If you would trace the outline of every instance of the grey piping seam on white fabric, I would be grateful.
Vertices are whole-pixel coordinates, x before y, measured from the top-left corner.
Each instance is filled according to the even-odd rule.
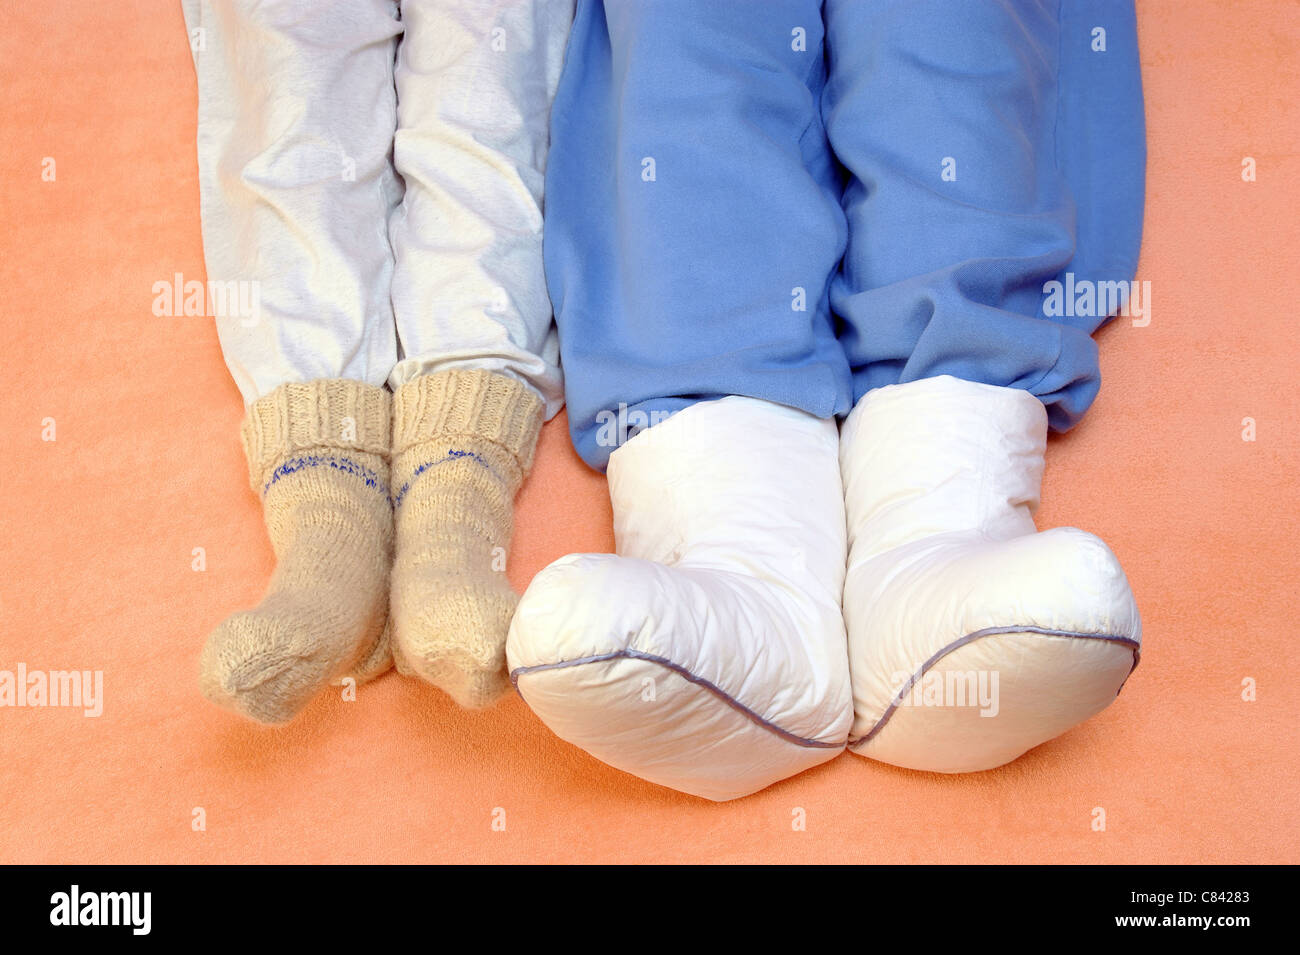
[[[848,747],[852,749],[869,741],[882,730],[905,696],[928,671],[943,657],[965,645],[986,636],[1011,633],[1032,633],[1041,635],[1096,640],[1118,643],[1129,647],[1133,652],[1133,663],[1120,690],[1140,661],[1140,643],[1134,638],[1111,634],[1084,633],[1029,626],[988,627],[969,634],[945,646],[926,660],[897,693],[889,706],[869,732],[858,738],[849,738]]]
[[[690,682],[705,688],[753,722],[787,741],[804,747],[838,749],[844,748],[844,742],[829,742],[801,737],[766,719],[744,705],[708,680],[693,673],[682,666],[666,658],[631,649],[617,651],[551,663],[519,667],[510,672],[511,682],[522,697],[518,684],[519,676],[536,672],[568,668],[581,665],[618,659],[636,659],[655,663],[675,672]]]

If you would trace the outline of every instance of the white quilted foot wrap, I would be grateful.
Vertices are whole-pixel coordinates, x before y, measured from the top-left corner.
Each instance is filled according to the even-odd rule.
[[[655,783],[716,801],[741,797],[835,757],[844,747],[852,714],[841,607],[846,541],[835,423],[756,399],[731,397],[693,405],[638,435],[612,455],[608,471],[618,555],[569,555],[541,571],[523,595],[511,627],[506,652],[513,682],[530,707],[556,734],[613,766]]]
[[[1039,501],[1047,425],[1043,404],[1027,391],[971,383],[946,376],[873,390],[862,397],[842,428],[841,453],[851,548],[844,599],[855,713],[849,748],[862,755],[907,768],[944,772],[970,772],[998,767],[1096,714],[1113,700],[1138,661],[1141,627],[1135,601],[1117,558],[1101,540],[1073,527],[1037,532],[1031,516]]]

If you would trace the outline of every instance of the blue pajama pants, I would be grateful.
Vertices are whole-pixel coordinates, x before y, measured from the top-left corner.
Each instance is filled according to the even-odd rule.
[[[572,436],[580,456],[598,470],[627,435],[697,401],[738,394],[793,406],[818,416],[843,415],[870,388],[943,375],[1028,390],[1045,402],[1053,428],[1066,430],[1085,412],[1099,389],[1098,351],[1090,335],[1108,318],[1099,306],[1062,308],[1059,288],[1111,290],[1133,277],[1141,235],[1145,156],[1143,108],[1133,0],[579,0],[552,119],[544,248],[547,280],[558,322]]]

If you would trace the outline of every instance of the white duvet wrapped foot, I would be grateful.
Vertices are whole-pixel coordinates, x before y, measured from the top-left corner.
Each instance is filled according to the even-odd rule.
[[[855,713],[849,748],[862,755],[912,769],[964,773],[998,767],[1087,719],[1112,702],[1138,661],[1141,626],[1133,595],[1116,557],[1100,539],[1072,527],[1037,532],[1031,514],[1039,500],[1047,427],[1043,403],[1025,390],[987,386],[944,376],[873,390],[861,398],[842,429],[841,454],[851,548],[844,599]]]
[[[717,801],[740,797],[835,757],[844,747],[852,714],[841,606],[846,543],[836,424],[782,406],[740,396],[695,404],[637,435],[611,456],[608,472],[618,554],[563,557],[538,574],[521,599],[506,648],[511,677],[526,702],[556,734],[611,765],[658,784]]]

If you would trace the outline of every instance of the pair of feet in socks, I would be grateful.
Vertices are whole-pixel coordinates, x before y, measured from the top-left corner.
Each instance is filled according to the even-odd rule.
[[[1031,514],[1039,499],[1047,426],[1042,402],[1023,390],[976,384],[945,376],[877,389],[862,398],[843,426],[753,398],[733,397],[696,404],[634,437],[610,457],[608,472],[618,555],[570,555],[538,573],[517,607],[506,643],[510,675],[522,697],[555,733],[606,762],[650,781],[717,801],[744,796],[849,750],[899,766],[947,773],[999,767],[1096,713],[1113,700],[1139,659],[1140,621],[1129,585],[1115,557],[1101,540],[1071,527],[1037,532]]]
[[[541,401],[526,385],[505,376],[481,371],[450,371],[413,379],[393,393],[355,381],[327,380],[283,385],[251,406],[242,431],[254,490],[262,497],[264,517],[277,562],[269,588],[258,606],[227,618],[209,637],[200,659],[200,686],[209,699],[259,722],[278,725],[294,718],[324,686],[350,676],[363,683],[393,666],[441,687],[463,706],[485,706],[507,689],[503,644],[517,599],[505,577],[504,556],[511,535],[513,498],[529,466],[541,419]]]

